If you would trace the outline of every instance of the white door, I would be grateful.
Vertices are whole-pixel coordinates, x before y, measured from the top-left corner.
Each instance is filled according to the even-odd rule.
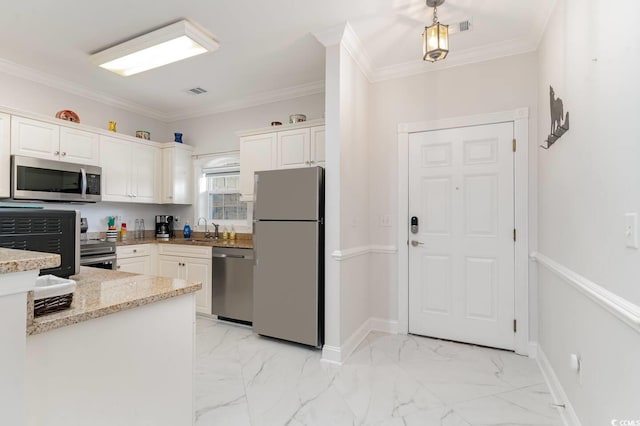
[[[409,216],[418,218],[418,233],[409,232],[409,333],[508,349],[514,349],[514,180],[513,123],[494,124],[411,134],[409,141]]]
[[[183,279],[184,275],[182,267],[182,258],[174,256],[160,255],[158,258],[158,268],[157,275],[162,277],[166,277],[178,279]]]
[[[276,146],[276,142],[277,136],[276,133],[257,135],[240,138],[240,188],[242,196],[247,199],[253,199],[254,175],[254,171],[270,170],[275,168]]]
[[[151,203],[159,201],[159,193],[156,189],[161,183],[159,177],[159,171],[161,159],[161,153],[160,148],[142,144],[131,144],[131,148],[130,152],[132,164],[131,173],[131,183],[130,190],[132,194],[132,201],[140,203]]]
[[[102,171],[102,201],[130,202],[132,200],[130,196],[130,177],[131,173],[130,169],[131,163],[130,159],[129,142],[124,140],[105,136],[101,136],[100,141],[100,156]]]
[[[10,119],[10,115],[0,113],[0,198],[8,198],[10,195]]]

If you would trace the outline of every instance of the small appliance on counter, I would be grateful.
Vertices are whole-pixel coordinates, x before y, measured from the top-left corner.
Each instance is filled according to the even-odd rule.
[[[168,240],[175,237],[175,232],[173,228],[174,217],[170,215],[156,215],[155,220],[155,231],[156,239],[161,240]]]

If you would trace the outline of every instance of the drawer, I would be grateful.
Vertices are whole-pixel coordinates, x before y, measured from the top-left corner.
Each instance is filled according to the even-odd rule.
[[[126,258],[144,256],[148,256],[152,254],[152,248],[150,244],[143,244],[139,245],[133,245],[121,246],[117,247],[116,252],[118,258]]]
[[[181,244],[158,244],[158,253],[162,255],[199,258],[210,259],[212,255],[211,247],[203,246],[193,246]]]

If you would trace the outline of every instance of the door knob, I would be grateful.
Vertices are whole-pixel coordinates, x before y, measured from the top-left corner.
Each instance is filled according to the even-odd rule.
[[[411,243],[412,246],[415,247],[416,247],[420,245],[425,245],[423,244],[425,243],[421,242],[415,240],[412,240]]]

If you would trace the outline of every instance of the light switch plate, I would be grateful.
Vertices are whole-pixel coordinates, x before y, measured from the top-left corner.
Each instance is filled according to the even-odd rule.
[[[638,249],[638,234],[637,227],[638,217],[637,213],[626,213],[625,216],[625,235],[626,247],[631,248]]]

